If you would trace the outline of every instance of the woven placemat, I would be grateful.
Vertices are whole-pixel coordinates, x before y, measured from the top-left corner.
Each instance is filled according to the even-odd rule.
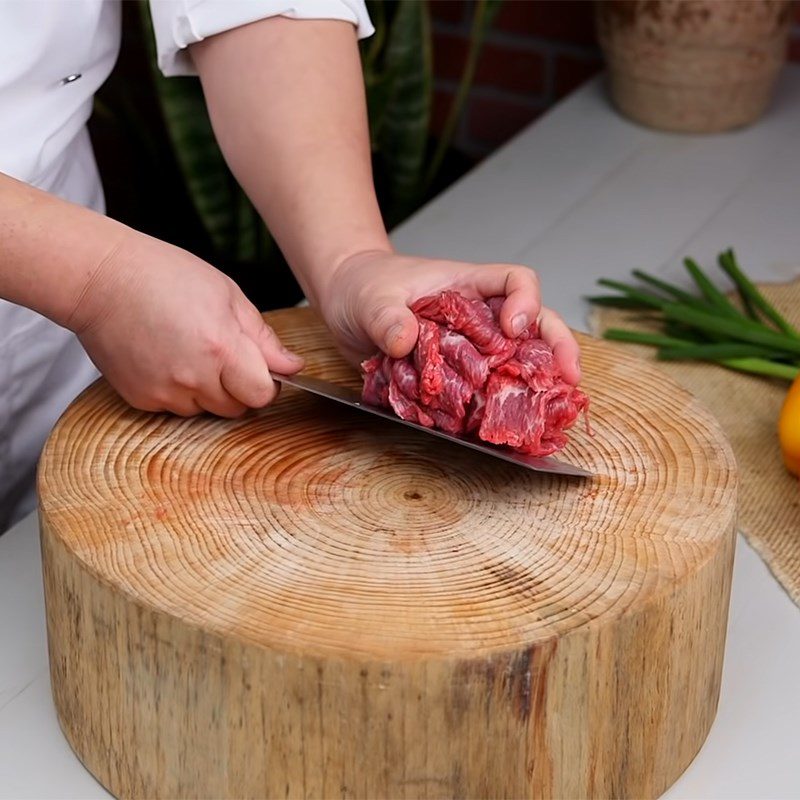
[[[703,362],[657,362],[662,369],[701,400],[717,418],[729,438],[737,458],[740,472],[739,528],[796,604],[800,605],[800,482],[786,471],[782,463],[777,435],[777,420],[789,383],[751,376]],[[654,332],[659,326],[644,319],[641,312],[595,307],[590,318],[591,329],[597,336],[611,326]],[[800,279],[788,284],[761,284],[761,291],[791,322],[800,326]],[[630,344],[614,343],[620,347],[637,351],[644,359],[654,360],[654,348]]]

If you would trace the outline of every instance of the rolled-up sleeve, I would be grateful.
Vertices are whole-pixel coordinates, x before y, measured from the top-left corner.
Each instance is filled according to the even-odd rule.
[[[150,0],[150,7],[155,35],[159,68],[167,76],[197,74],[186,50],[188,46],[216,34],[272,16],[283,16],[295,19],[331,19],[348,21],[356,27],[359,38],[367,37],[374,32],[363,0]]]

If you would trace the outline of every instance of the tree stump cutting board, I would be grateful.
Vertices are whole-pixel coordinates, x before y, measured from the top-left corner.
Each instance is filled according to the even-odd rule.
[[[656,797],[678,777],[700,748],[715,715],[722,663],[734,542],[735,470],[731,452],[715,421],[688,394],[651,366],[583,336],[585,387],[592,398],[593,439],[576,427],[565,457],[598,473],[592,480],[540,475],[289,389],[268,409],[235,421],[145,414],[127,407],[102,381],[87,389],[63,415],[47,445],[40,465],[41,525],[52,685],[60,723],[74,751],[116,796],[150,798],[487,798]],[[296,308],[267,315],[287,344],[308,356],[307,373],[358,385],[311,311]]]

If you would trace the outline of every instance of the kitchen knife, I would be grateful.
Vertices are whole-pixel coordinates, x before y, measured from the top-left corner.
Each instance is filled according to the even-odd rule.
[[[540,457],[516,452],[512,450],[482,443],[472,438],[447,433],[429,428],[400,418],[390,411],[364,403],[359,392],[333,383],[309,376],[300,374],[290,376],[272,372],[272,377],[279,382],[346,405],[382,418],[455,443],[532,470],[571,476],[592,477],[592,473],[584,469],[550,457]]]

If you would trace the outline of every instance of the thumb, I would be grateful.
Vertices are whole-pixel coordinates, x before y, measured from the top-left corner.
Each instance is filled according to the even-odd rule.
[[[381,299],[366,309],[363,315],[365,319],[363,326],[366,332],[375,344],[386,354],[395,358],[400,358],[409,354],[416,343],[419,330],[415,315],[402,301],[385,299]]]
[[[272,370],[286,374],[292,374],[302,369],[304,362],[303,357],[289,350],[282,344],[277,335],[271,327],[262,320],[255,332],[254,339],[268,366]]]

